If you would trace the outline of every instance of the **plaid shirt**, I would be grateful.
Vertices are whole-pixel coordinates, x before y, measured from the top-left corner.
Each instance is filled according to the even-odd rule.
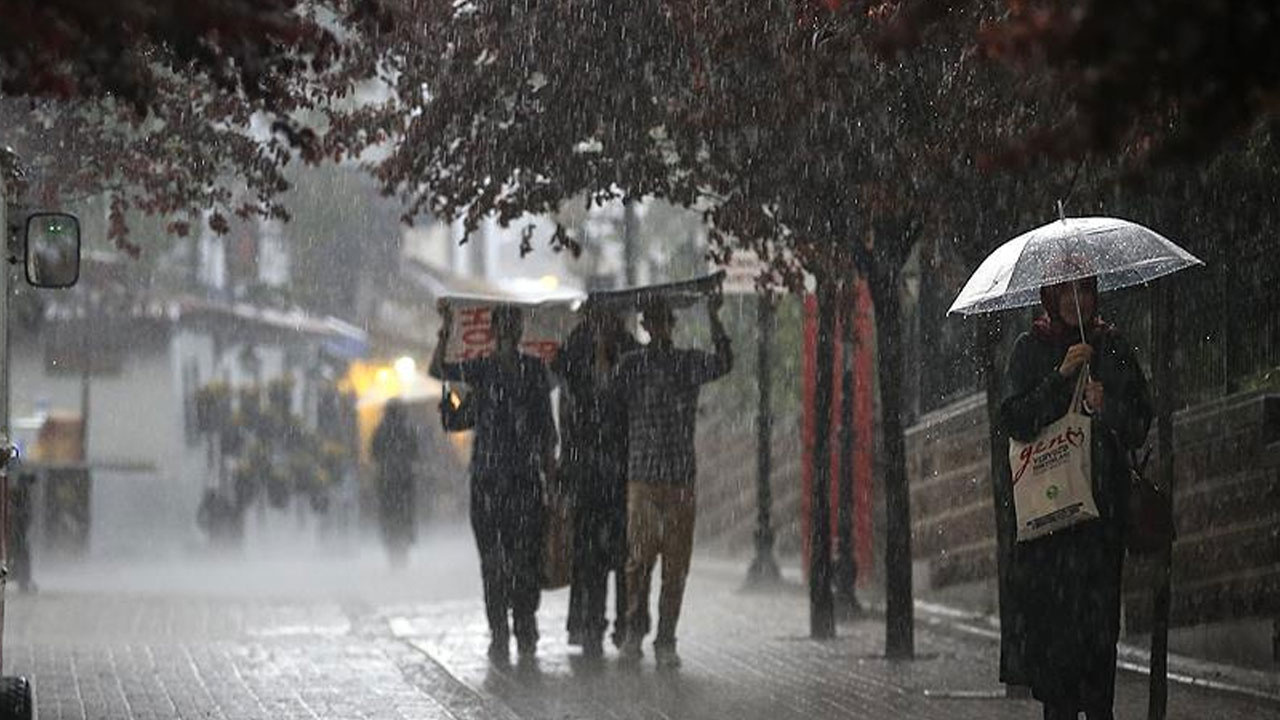
[[[620,361],[610,381],[626,402],[629,426],[628,481],[657,485],[693,487],[696,475],[696,458],[694,438],[699,387],[723,376],[732,368],[732,355],[728,340],[718,341],[715,354],[697,350],[647,347],[626,354]]]

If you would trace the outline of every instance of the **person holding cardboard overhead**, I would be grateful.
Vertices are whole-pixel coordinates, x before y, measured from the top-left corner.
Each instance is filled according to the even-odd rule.
[[[447,381],[467,383],[475,394],[475,438],[471,463],[470,516],[480,558],[486,612],[491,634],[488,656],[495,664],[508,662],[510,635],[514,633],[521,658],[533,658],[539,637],[536,612],[540,604],[543,536],[543,475],[554,474],[557,433],[552,416],[548,370],[540,359],[519,351],[524,319],[518,307],[498,306],[491,310],[491,322],[497,345],[492,354],[453,363],[443,361],[452,323],[448,308],[442,308],[445,317],[431,367],[432,374]]]
[[[649,344],[624,356],[612,373],[609,384],[624,396],[628,415],[628,465],[626,590],[628,594],[627,633],[621,651],[623,662],[636,663],[642,656],[641,643],[647,628],[650,579],[656,561],[661,556],[662,574],[657,634],[654,644],[655,659],[660,667],[673,668],[681,664],[676,651],[676,632],[691,555],[695,515],[696,475],[695,427],[700,386],[728,374],[733,363],[730,341],[718,315],[723,299],[718,287],[706,298],[714,352],[675,348],[673,341],[675,318],[668,301],[658,294],[644,300],[640,305],[643,327],[650,336]]]

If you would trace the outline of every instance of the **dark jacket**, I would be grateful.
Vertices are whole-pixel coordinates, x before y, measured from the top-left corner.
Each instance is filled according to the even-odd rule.
[[[626,405],[618,393],[608,392],[604,379],[596,375],[594,334],[585,322],[574,330],[551,366],[552,371],[563,380],[566,391],[563,396],[561,461],[577,502],[608,507],[621,505],[625,497],[628,431]],[[616,362],[625,354],[640,346],[628,332],[621,331],[616,341]]]
[[[1102,516],[1042,538],[1014,545],[1009,580],[1010,593],[1011,654],[1002,664],[1002,681],[1030,686],[1035,697],[1044,702],[1081,708],[1110,708],[1113,701],[1116,651],[1119,630],[1120,588],[1124,549],[1124,521],[1129,489],[1126,452],[1143,444],[1151,421],[1151,404],[1146,380],[1132,347],[1118,332],[1108,327],[1097,330],[1089,340],[1095,351],[1091,374],[1104,385],[1104,409],[1093,417],[1092,466],[1094,497]],[[1077,379],[1062,377],[1057,371],[1069,344],[1032,332],[1019,336],[1010,358],[1000,415],[1003,426],[1012,438],[1026,442],[1066,413]]]
[[[416,433],[407,418],[403,407],[397,404],[390,404],[373,437],[371,450],[378,467],[377,488],[380,514],[384,531],[393,535],[412,534],[415,501],[415,491],[413,465],[419,458],[419,447]]]
[[[466,383],[472,387],[477,402],[475,436],[471,462],[472,492],[502,496],[520,496],[535,505],[540,503],[540,471],[544,453],[557,442],[557,433],[552,415],[547,367],[539,358],[520,353],[512,364],[506,364],[492,356],[443,364],[440,372],[444,380]]]

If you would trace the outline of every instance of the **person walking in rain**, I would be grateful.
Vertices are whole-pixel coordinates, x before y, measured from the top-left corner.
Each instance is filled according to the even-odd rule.
[[[641,306],[642,324],[651,339],[648,345],[624,356],[610,378],[611,387],[622,395],[628,408],[628,557],[626,569],[627,609],[627,635],[621,650],[623,661],[634,663],[642,657],[642,640],[648,632],[648,603],[651,575],[659,555],[662,560],[662,583],[659,600],[659,622],[653,648],[659,667],[677,668],[680,663],[676,648],[676,632],[691,555],[695,517],[696,460],[694,438],[699,386],[728,374],[732,366],[731,344],[718,315],[724,298],[717,289],[706,301],[715,353],[673,347],[672,335],[675,319],[669,306],[661,297],[650,298]]]
[[[570,644],[582,645],[584,655],[593,659],[603,655],[603,636],[607,627],[606,610],[609,572],[615,573],[615,645],[622,645],[626,604],[624,572],[626,557],[626,487],[627,439],[626,408],[620,396],[606,392],[606,379],[624,354],[640,348],[618,315],[603,308],[587,306],[584,320],[576,327],[551,366],[554,373],[561,378],[567,391],[561,418],[563,433],[561,470],[572,491],[574,512],[573,559],[568,626]]]
[[[431,366],[433,374],[446,380],[467,383],[475,394],[476,410],[475,439],[471,461],[470,517],[480,557],[485,606],[491,637],[488,653],[492,662],[503,663],[509,661],[510,635],[514,633],[521,658],[533,658],[539,637],[536,614],[540,601],[543,536],[543,473],[550,479],[554,469],[557,434],[552,416],[548,370],[542,361],[518,350],[524,323],[518,308],[499,306],[492,311],[491,322],[497,345],[492,355],[451,363],[444,362],[444,352],[448,343],[451,317],[445,308],[443,326]]]
[[[408,551],[415,538],[416,491],[413,467],[419,456],[418,439],[408,420],[404,404],[399,399],[393,398],[387,401],[383,417],[373,436],[371,451],[377,465],[376,487],[381,534],[392,566],[398,569],[406,564]]]
[[[1010,436],[1025,443],[1066,413],[1080,372],[1090,372],[1084,391],[1086,411],[1092,412],[1092,491],[1101,517],[1014,546],[1010,579],[1013,610],[1016,660],[1009,665],[1023,676],[1003,678],[1007,682],[1030,685],[1033,696],[1043,704],[1045,720],[1074,719],[1083,711],[1089,720],[1111,720],[1113,708],[1126,509],[1130,484],[1125,453],[1144,444],[1152,414],[1147,382],[1132,347],[1120,333],[1097,314],[1097,278],[1041,288],[1043,314],[1018,338],[1010,358],[999,416]],[[1087,342],[1080,341],[1082,323]]]

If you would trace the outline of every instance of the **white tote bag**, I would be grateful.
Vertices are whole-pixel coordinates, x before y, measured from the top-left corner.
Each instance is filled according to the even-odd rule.
[[[1091,456],[1091,420],[1082,411],[1083,387],[1089,371],[1086,365],[1081,372],[1067,413],[1060,419],[1045,427],[1031,443],[1023,443],[1010,438],[1009,452],[1017,526],[1017,542],[1025,542],[1100,516],[1092,492]]]

